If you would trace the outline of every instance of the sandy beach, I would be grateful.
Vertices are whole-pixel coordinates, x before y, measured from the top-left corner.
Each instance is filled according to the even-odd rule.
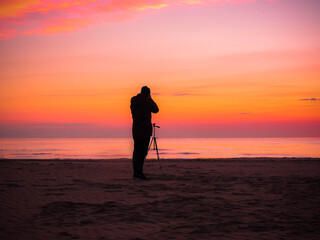
[[[148,160],[145,165],[145,172],[150,179],[149,181],[132,181],[132,168],[130,160],[0,160],[1,183],[0,192],[1,196],[0,211],[0,239],[123,239],[291,239],[318,239],[320,232],[320,159],[262,158],[245,158],[241,159],[162,160],[162,172],[154,160]]]

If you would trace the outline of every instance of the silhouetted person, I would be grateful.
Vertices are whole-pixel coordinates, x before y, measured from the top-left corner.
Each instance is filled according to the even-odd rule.
[[[146,86],[141,87],[141,93],[133,97],[132,97],[130,106],[133,120],[132,131],[134,141],[133,162],[133,168],[134,172],[133,177],[135,179],[147,179],[143,172],[143,168],[144,160],[147,154],[151,135],[152,137],[152,132],[151,113],[157,113],[159,110],[157,105],[152,99],[150,89]]]

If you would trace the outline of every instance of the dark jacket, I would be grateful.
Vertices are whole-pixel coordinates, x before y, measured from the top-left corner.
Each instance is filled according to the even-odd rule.
[[[138,139],[147,138],[151,136],[152,132],[151,113],[156,113],[160,110],[159,109],[157,105],[152,99],[153,98],[140,94],[137,95],[131,98],[131,103],[130,107],[132,115],[133,121],[132,131],[133,137],[134,139]]]

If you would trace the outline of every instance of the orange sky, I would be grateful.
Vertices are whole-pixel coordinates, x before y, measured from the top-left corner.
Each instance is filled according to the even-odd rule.
[[[131,118],[129,106],[131,97],[140,91],[141,86],[148,85],[161,111],[153,119],[162,126],[160,134],[164,137],[306,137],[320,136],[320,39],[318,26],[320,5],[318,0],[263,0],[205,1],[185,0],[98,1],[94,0],[66,1],[14,0],[0,3],[0,137],[130,137]]]

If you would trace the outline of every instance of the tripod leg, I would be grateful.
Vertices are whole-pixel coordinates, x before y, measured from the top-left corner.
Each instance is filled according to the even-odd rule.
[[[152,140],[151,140],[149,145],[148,150],[149,151],[151,147],[153,142],[153,137]]]
[[[160,160],[158,149],[157,144],[156,138],[154,138],[154,145],[156,150],[157,156],[159,167],[159,169],[161,169]]]
[[[148,148],[146,158],[148,154],[154,140],[152,137],[152,140],[151,140]]]

